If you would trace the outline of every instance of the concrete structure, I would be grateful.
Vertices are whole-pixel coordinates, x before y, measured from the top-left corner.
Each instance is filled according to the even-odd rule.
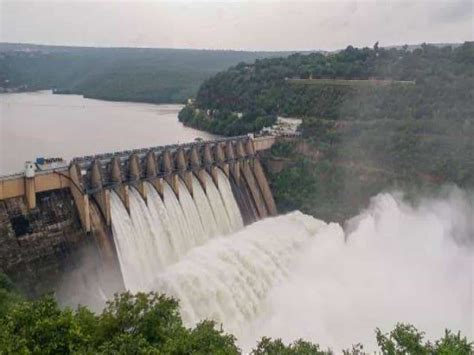
[[[67,169],[60,169],[52,171],[37,172],[33,178],[26,178],[24,173],[0,177],[0,200],[4,200],[16,197],[24,196],[29,207],[33,209],[36,205],[35,200],[35,194],[41,192],[65,188],[70,186],[69,174]]]
[[[244,178],[260,217],[277,214],[276,207],[266,179],[257,156],[258,151],[269,149],[275,142],[275,137],[271,136],[254,138],[250,136],[240,136],[203,142],[195,142],[186,144],[162,146],[107,154],[74,158],[68,167],[35,172],[32,177],[30,173],[0,177],[0,201],[23,196],[29,209],[36,208],[36,193],[61,189],[69,189],[73,197],[82,226],[88,233],[91,229],[91,199],[96,204],[107,226],[111,224],[110,199],[110,191],[115,191],[123,202],[125,207],[129,209],[128,189],[131,185],[138,190],[146,202],[146,197],[142,182],[147,181],[153,184],[159,193],[163,193],[163,182],[167,181],[179,197],[178,176],[182,179],[192,195],[192,174],[196,175],[205,189],[205,181],[202,172],[207,170],[218,185],[216,169],[221,168],[224,173],[238,182]]]

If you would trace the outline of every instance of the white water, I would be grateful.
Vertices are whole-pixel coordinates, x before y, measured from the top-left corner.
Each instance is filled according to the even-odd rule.
[[[182,208],[174,192],[167,182],[164,182],[163,195],[163,201],[171,221],[173,222],[171,226],[172,228],[172,242],[175,248],[177,255],[184,255],[189,249],[193,247],[195,242],[193,234],[189,225],[186,219]]]
[[[144,187],[148,203],[146,204],[138,191],[133,188],[129,188],[130,214],[128,214],[119,197],[115,192],[111,192],[112,225],[113,233],[126,288],[132,291],[148,291],[154,289],[156,285],[155,278],[165,267],[176,262],[190,250],[207,242],[209,238],[230,233],[231,229],[228,214],[223,204],[221,196],[212,181],[207,183],[208,194],[205,193],[196,177],[193,176],[193,185],[194,199],[190,194],[184,182],[178,179],[179,199],[168,183],[164,183],[163,200],[151,183],[145,182]]]
[[[205,232],[202,221],[198,211],[196,205],[185,184],[179,177],[178,179],[179,200],[186,220],[190,228],[190,232],[192,236],[193,242],[192,247],[197,245],[201,245],[207,241],[208,237]]]
[[[196,177],[192,174],[193,199],[195,203],[199,213],[206,235],[212,237],[222,233],[219,229],[214,215],[208,199],[200,183]]]
[[[275,283],[284,280],[288,275],[288,267],[295,252],[319,229],[326,228],[325,223],[296,212],[289,215],[261,221],[227,238],[218,238],[199,248],[194,249],[178,263],[170,266],[157,280],[157,290],[179,297],[182,303],[182,313],[185,323],[191,325],[202,319],[211,318],[224,325],[227,330],[238,333],[245,327],[250,320],[258,314],[262,301]]]
[[[211,208],[214,214],[216,219],[220,222],[219,225],[221,230],[221,234],[228,234],[234,231],[233,227],[230,220],[229,215],[233,213],[233,211],[226,208],[222,197],[214,183],[210,175],[206,172],[204,172],[204,176],[206,187],[207,196],[208,196]],[[235,200],[233,194],[230,198]],[[237,207],[237,211],[240,215],[240,212]]]
[[[244,226],[243,220],[236,201],[234,196],[232,190],[229,180],[221,170],[217,168],[218,183],[218,187],[229,218],[230,225],[232,231],[236,231],[240,229]]]
[[[145,272],[149,273],[149,280],[153,280],[153,275],[162,270],[165,264],[162,260],[166,257],[163,254],[161,246],[165,245],[162,240],[165,235],[163,229],[159,220],[154,219],[144,201],[138,191],[134,188],[129,188],[130,213],[133,224],[142,242],[138,243],[140,247],[140,256],[146,266]]]
[[[141,236],[137,235],[137,230],[133,224],[131,219],[121,200],[115,192],[111,192],[110,198],[111,202],[112,227],[115,243],[124,281],[128,289],[132,291],[145,290],[150,289],[151,285],[148,275],[149,274],[143,271],[148,269],[145,261],[140,254],[142,241]]]
[[[163,202],[160,196],[154,187],[148,182],[144,182],[144,187],[147,198],[147,205],[152,219],[156,226],[156,231],[155,235],[157,236],[160,253],[160,258],[163,265],[168,265],[178,259],[178,253],[172,241],[180,236],[172,234],[175,232]]]
[[[397,322],[410,323],[426,332],[428,340],[442,337],[445,327],[473,338],[474,197],[454,188],[441,199],[423,201],[414,208],[403,201],[400,195],[388,194],[378,195],[367,210],[347,223],[345,230],[339,224],[329,224],[298,212],[260,221],[225,237],[211,238],[211,229],[202,229],[202,223],[215,223],[218,230],[236,228],[229,217],[238,209],[229,186],[224,174],[219,174],[219,191],[206,174],[206,193],[196,185],[198,181],[194,178],[194,200],[180,180],[179,201],[169,185],[165,182],[163,201],[151,185],[147,184],[148,207],[135,189],[130,189],[130,218],[116,193],[111,194],[113,231],[126,288],[132,291],[154,290],[175,296],[181,301],[181,312],[186,325],[191,326],[203,319],[213,319],[222,324],[225,330],[235,334],[244,351],[250,350],[261,336],[280,337],[286,342],[304,338],[339,351],[361,341],[369,351],[375,348],[374,328],[390,331]],[[196,201],[207,197],[208,204]],[[233,202],[224,204],[229,197]]]
[[[349,222],[345,232],[338,224],[328,224],[297,212],[257,222],[226,238],[211,239],[206,245],[194,249],[179,262],[168,267],[157,279],[156,289],[176,296],[181,300],[182,314],[187,325],[194,325],[199,319],[210,318],[223,324],[224,329],[235,334],[245,352],[251,349],[261,336],[279,337],[288,342],[302,337],[320,344],[324,348],[329,346],[338,352],[361,341],[368,350],[375,348],[374,329],[378,327],[385,331],[391,330],[397,322],[411,323],[426,333],[429,339],[442,337],[445,327],[473,338],[473,279],[474,199],[456,190],[443,200],[426,200],[414,209],[395,196],[387,193],[377,196],[368,210]]]

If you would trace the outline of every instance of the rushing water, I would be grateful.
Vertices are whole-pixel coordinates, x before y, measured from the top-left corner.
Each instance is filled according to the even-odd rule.
[[[192,179],[192,184],[194,200],[198,209],[202,224],[206,235],[212,237],[216,236],[217,234],[226,233],[219,230],[217,222],[209,202],[209,200],[197,178],[193,174]]]
[[[179,260],[190,250],[207,242],[209,238],[230,233],[232,229],[227,216],[239,214],[238,207],[232,195],[226,196],[234,201],[225,206],[219,193],[212,179],[206,182],[206,189],[212,194],[206,194],[197,179],[193,175],[193,197],[184,182],[178,178],[178,197],[168,183],[164,182],[163,199],[149,182],[145,182],[146,202],[135,188],[129,188],[130,214],[125,208],[119,196],[112,190],[111,195],[112,223],[114,237],[120,264],[126,288],[132,291],[148,291],[156,288],[156,276],[168,266]],[[220,210],[213,211],[212,206],[219,206]],[[220,179],[227,179],[225,175]],[[133,276],[140,273],[138,277]]]
[[[238,207],[233,210],[230,208],[226,209],[223,199],[224,198],[220,193],[213,181],[213,180],[207,172],[203,172],[206,187],[206,191],[211,208],[215,216],[216,220],[220,220],[219,221],[220,230],[221,234],[226,234],[231,232],[236,229],[234,229],[230,221],[229,215],[232,213],[240,213]]]
[[[137,229],[135,228],[129,215],[118,195],[112,192],[110,197],[111,203],[112,228],[119,261],[120,262],[123,279],[129,290],[135,291],[140,289],[145,290],[149,288],[151,283],[147,278],[148,275],[141,271],[149,269],[144,260],[140,254],[142,248],[141,244],[143,243]]]
[[[157,279],[157,289],[178,297],[182,302],[182,312],[184,320],[188,325],[209,317],[222,324],[228,330],[237,334],[242,333],[248,322],[259,314],[261,304],[267,294],[274,285],[288,276],[288,267],[295,252],[320,229],[327,227],[324,223],[298,212],[287,216],[282,216],[257,223],[232,235],[228,238],[221,238],[213,241],[202,247],[195,249],[178,263],[171,266]]]
[[[190,234],[192,242],[192,247],[203,244],[207,240],[209,236],[205,232],[202,222],[197,209],[196,204],[183,181],[179,177],[178,181],[179,195],[179,201],[180,201],[183,213],[183,217],[186,219]]]
[[[223,172],[219,169],[217,169],[218,182],[218,186],[223,202],[226,207],[224,210],[228,211],[227,215],[229,219],[230,226],[232,231],[236,231],[243,227],[243,220],[238,208],[237,203],[234,197],[231,186],[229,181]],[[210,189],[212,190],[214,184],[210,184]],[[210,177],[207,174],[207,180],[209,181]]]
[[[155,188],[148,182],[144,182],[144,187],[147,198],[148,208],[152,217],[153,221],[157,227],[160,252],[159,254],[163,264],[168,265],[177,260],[179,254],[173,243],[174,239],[178,238],[177,233],[161,198]]]
[[[177,261],[154,273],[151,288],[175,296],[180,300],[181,312],[186,325],[191,326],[203,319],[212,319],[223,325],[224,329],[235,334],[244,351],[250,350],[261,336],[279,337],[288,342],[302,337],[338,351],[359,342],[365,343],[367,350],[374,349],[374,328],[379,327],[385,331],[392,329],[397,322],[407,322],[425,330],[429,339],[442,336],[445,327],[472,337],[473,331],[473,293],[474,197],[456,189],[441,199],[423,201],[415,207],[406,203],[397,195],[382,194],[374,198],[369,209],[347,223],[345,230],[339,224],[329,224],[298,212],[259,221],[227,236],[209,239],[201,245],[188,245]],[[132,249],[140,250],[133,238],[147,236],[132,230],[135,219],[130,220],[122,207],[115,205],[119,198],[113,197],[113,219],[122,219],[113,229],[120,255],[124,248],[130,248],[130,256],[119,258],[126,276],[138,271],[136,284],[149,267],[126,261],[138,256]],[[206,187],[206,194],[211,210],[228,198],[234,199],[223,190],[225,176],[220,174],[219,189]],[[170,197],[165,194],[165,208],[172,224],[184,222],[172,219],[183,209],[192,203],[187,197],[181,201],[167,202]],[[216,223],[220,224],[222,219],[214,215]],[[148,284],[150,278],[144,277],[143,284]],[[234,213],[225,208],[228,217]],[[175,195],[168,185],[167,192]],[[206,186],[213,180],[208,176]]]
[[[24,162],[39,157],[62,157],[68,160],[72,157],[169,144],[192,141],[197,137],[211,139],[212,135],[183,126],[176,117],[182,105],[158,105],[122,102],[110,102],[84,98],[77,95],[54,95],[46,90],[41,92],[9,94],[0,94],[0,174],[14,173],[23,170]]]

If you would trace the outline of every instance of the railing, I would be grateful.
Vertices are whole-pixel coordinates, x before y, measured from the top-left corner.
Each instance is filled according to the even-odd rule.
[[[180,148],[184,148],[196,146],[203,146],[207,144],[217,144],[232,141],[242,140],[245,141],[251,138],[247,135],[239,135],[241,136],[226,137],[210,140],[206,140],[191,142],[180,144],[174,144],[129,150],[121,151],[110,153],[104,153],[95,155],[91,155],[73,158],[70,163],[76,163],[80,165],[86,165],[94,160],[98,160],[103,162],[111,160],[114,156],[124,160],[132,154],[136,154],[142,157],[149,152],[163,152],[166,150],[173,152]],[[38,176],[59,172],[64,172],[68,170],[68,167],[62,167],[35,171],[35,175]],[[6,181],[24,178],[24,172],[19,172],[0,176],[0,181]],[[257,140],[267,137],[269,138],[274,136],[257,136]]]
[[[240,136],[226,137],[210,140],[205,140],[185,143],[179,144],[174,144],[144,148],[107,153],[78,157],[72,159],[71,162],[74,163],[84,163],[91,162],[94,160],[110,160],[114,157],[120,157],[118,158],[127,157],[134,154],[141,156],[146,154],[151,151],[154,152],[162,152],[166,150],[173,152],[177,149],[182,148],[197,146],[201,146],[207,144],[216,144],[229,141],[242,140],[247,140],[251,138],[247,135],[242,135]]]

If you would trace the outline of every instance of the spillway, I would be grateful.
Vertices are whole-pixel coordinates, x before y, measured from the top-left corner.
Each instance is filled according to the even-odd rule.
[[[150,182],[144,182],[144,189],[146,196],[146,201],[134,187],[129,187],[129,212],[125,207],[118,193],[112,190],[111,195],[112,232],[126,289],[134,292],[139,291],[148,291],[156,288],[156,276],[170,265],[177,262],[191,250],[206,243],[210,238],[226,235],[242,228],[243,224],[241,215],[233,194],[227,177],[222,171],[218,170],[218,188],[208,173],[205,172],[205,189],[194,174],[191,179],[192,185],[192,194],[182,179],[177,177],[178,194],[165,180],[163,184],[163,191],[161,196]]]
[[[145,237],[141,222],[130,219],[119,198],[112,194],[114,219],[120,218],[122,223],[114,223],[114,233],[127,287],[131,289],[142,289],[151,285],[151,289],[179,298],[181,314],[186,325],[191,326],[204,319],[213,319],[227,331],[235,334],[244,352],[249,351],[262,336],[279,337],[288,342],[303,338],[321,344],[322,348],[330,347],[337,353],[357,342],[362,342],[366,351],[376,350],[373,333],[376,326],[387,332],[398,322],[410,323],[425,331],[427,339],[441,338],[445,328],[472,335],[472,261],[474,257],[472,217],[474,210],[474,200],[462,196],[432,201],[425,201],[419,206],[412,207],[395,195],[381,194],[374,199],[370,208],[348,222],[345,231],[339,224],[329,224],[298,212],[258,221],[223,237],[209,237],[205,243],[188,247],[187,252],[179,255],[175,261],[150,275],[143,272],[150,269],[143,249],[135,243]],[[218,188],[214,185],[219,194],[209,195],[210,189],[206,189],[210,209],[221,202],[222,184]],[[165,209],[172,220],[166,200],[165,193]],[[222,220],[214,215],[217,225]],[[232,213],[226,208],[227,218]],[[182,207],[178,202],[174,207]]]
[[[216,219],[220,221],[220,230],[222,234],[226,234],[232,232],[234,229],[231,223],[229,215],[235,212],[231,210],[227,210],[224,204],[222,196],[219,191],[214,184],[212,179],[208,173],[204,171],[204,176],[206,184],[207,190],[207,195],[209,199],[210,205],[214,215],[215,215]]]
[[[243,219],[240,212],[235,198],[234,197],[229,180],[219,168],[217,171],[218,181],[218,187],[228,216],[231,229],[233,231],[240,230],[243,226]]]
[[[219,234],[225,234],[226,231],[218,228],[218,225],[207,196],[197,178],[193,174],[192,179],[192,186],[193,190],[194,200],[196,204],[202,224],[205,230],[205,234],[208,236],[213,237]]]
[[[133,222],[119,197],[116,193],[112,192],[111,197],[112,229],[118,257],[125,285],[131,291],[148,290],[151,284],[147,277],[149,273],[145,260],[141,254],[143,249],[141,245],[142,243],[141,237],[138,233],[138,229],[134,226]]]

